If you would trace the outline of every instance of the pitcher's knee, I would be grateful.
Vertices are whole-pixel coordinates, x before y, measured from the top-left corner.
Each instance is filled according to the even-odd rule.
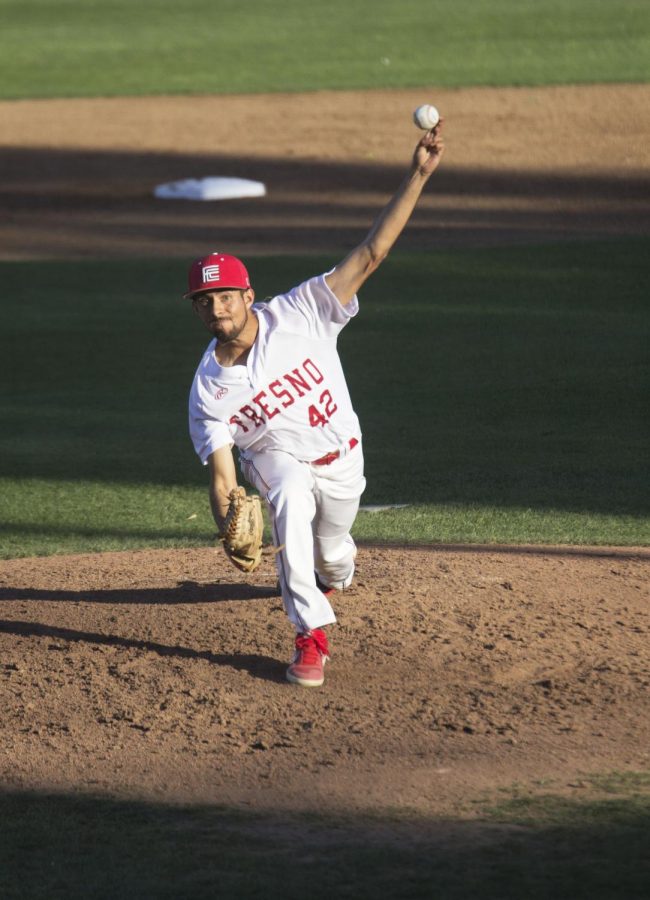
[[[356,546],[349,536],[335,547],[327,547],[319,546],[317,539],[315,549],[315,569],[321,581],[329,587],[341,590],[349,587],[353,579],[355,568]]]

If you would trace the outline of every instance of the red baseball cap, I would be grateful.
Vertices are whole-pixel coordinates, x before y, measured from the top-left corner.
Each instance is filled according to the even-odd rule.
[[[192,298],[196,293],[213,290],[222,290],[230,288],[245,290],[251,287],[248,273],[243,263],[236,257],[218,252],[215,252],[206,256],[195,259],[189,270],[188,277],[189,288],[183,298]]]

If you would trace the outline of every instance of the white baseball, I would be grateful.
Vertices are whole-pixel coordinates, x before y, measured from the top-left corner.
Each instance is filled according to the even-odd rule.
[[[420,106],[414,111],[413,118],[416,125],[423,130],[429,130],[433,128],[438,124],[440,117],[438,111],[434,105],[425,104]]]

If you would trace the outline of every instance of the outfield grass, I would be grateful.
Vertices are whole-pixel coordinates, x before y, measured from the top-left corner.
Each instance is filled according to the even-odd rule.
[[[0,97],[10,98],[178,93],[226,93],[413,86],[522,85],[598,82],[647,81],[650,75],[650,11],[646,0],[405,0],[354,0],[335,0],[306,7],[302,0],[250,0],[245,5],[228,0],[139,0],[0,0]]]
[[[406,509],[360,515],[354,534],[363,540],[634,544],[650,544],[648,480],[647,353],[649,329],[647,239],[616,242],[447,252],[390,258],[362,292],[362,313],[341,335],[340,349],[364,432],[368,485],[363,504],[409,504]],[[178,296],[185,283],[185,261],[102,263],[4,263],[0,268],[5,293],[0,308],[0,356],[3,365],[0,448],[2,556],[13,556],[148,546],[177,546],[203,544],[215,533],[207,503],[206,478],[187,437],[186,408],[188,387],[208,336]],[[249,266],[261,297],[330,266],[332,259],[252,259]]]
[[[0,889],[11,900],[35,900],[55,897],[136,900],[143,898],[228,898],[269,900],[305,897],[307,881],[309,895],[354,898],[474,900],[646,900],[650,890],[650,798],[646,772],[607,779],[616,785],[604,797],[592,779],[585,779],[582,797],[523,793],[516,786],[502,793],[498,805],[473,800],[471,817],[434,821],[404,812],[383,811],[375,815],[341,816],[246,812],[208,806],[193,807],[123,801],[79,795],[47,795],[17,792],[0,794],[0,808],[7,823],[0,839]],[[296,864],[296,834],[300,834],[300,864]]]

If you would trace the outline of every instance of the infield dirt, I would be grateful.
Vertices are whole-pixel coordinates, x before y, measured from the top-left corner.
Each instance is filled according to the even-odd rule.
[[[292,638],[277,594],[271,554],[248,582],[213,548],[1,561],[0,694],[2,713],[0,777],[6,787],[92,791],[159,799],[241,804],[256,808],[402,809],[472,815],[471,799],[519,782],[531,790],[582,791],[587,773],[649,767],[648,550],[598,548],[377,548],[361,547],[356,585],[335,600],[340,624],[330,630],[333,658],[323,690],[304,691],[283,681]],[[650,224],[648,88],[642,85],[577,88],[327,93],[301,96],[85,100],[1,103],[3,119],[1,257],[5,259],[193,255],[216,246],[240,253],[325,252],[337,257],[363,235],[375,213],[399,182],[418,133],[407,121],[417,103],[432,100],[446,114],[447,156],[399,248],[620,236],[646,233]],[[265,181],[268,197],[216,205],[154,200],[155,183],[205,175],[236,175]]]
[[[411,122],[412,110],[423,100],[432,99],[445,116],[446,156],[399,244],[400,249],[433,249],[437,246],[646,234],[650,226],[650,116],[650,88],[642,84],[536,89],[413,90],[234,97],[192,97],[0,102],[3,134],[0,138],[0,195],[6,215],[0,223],[0,258],[194,256],[217,247],[241,254],[319,252],[332,255],[333,263],[364,236],[374,216],[402,179],[419,132]],[[237,176],[263,181],[269,190],[266,198],[208,203],[154,199],[153,190],[158,183],[208,176]]]

